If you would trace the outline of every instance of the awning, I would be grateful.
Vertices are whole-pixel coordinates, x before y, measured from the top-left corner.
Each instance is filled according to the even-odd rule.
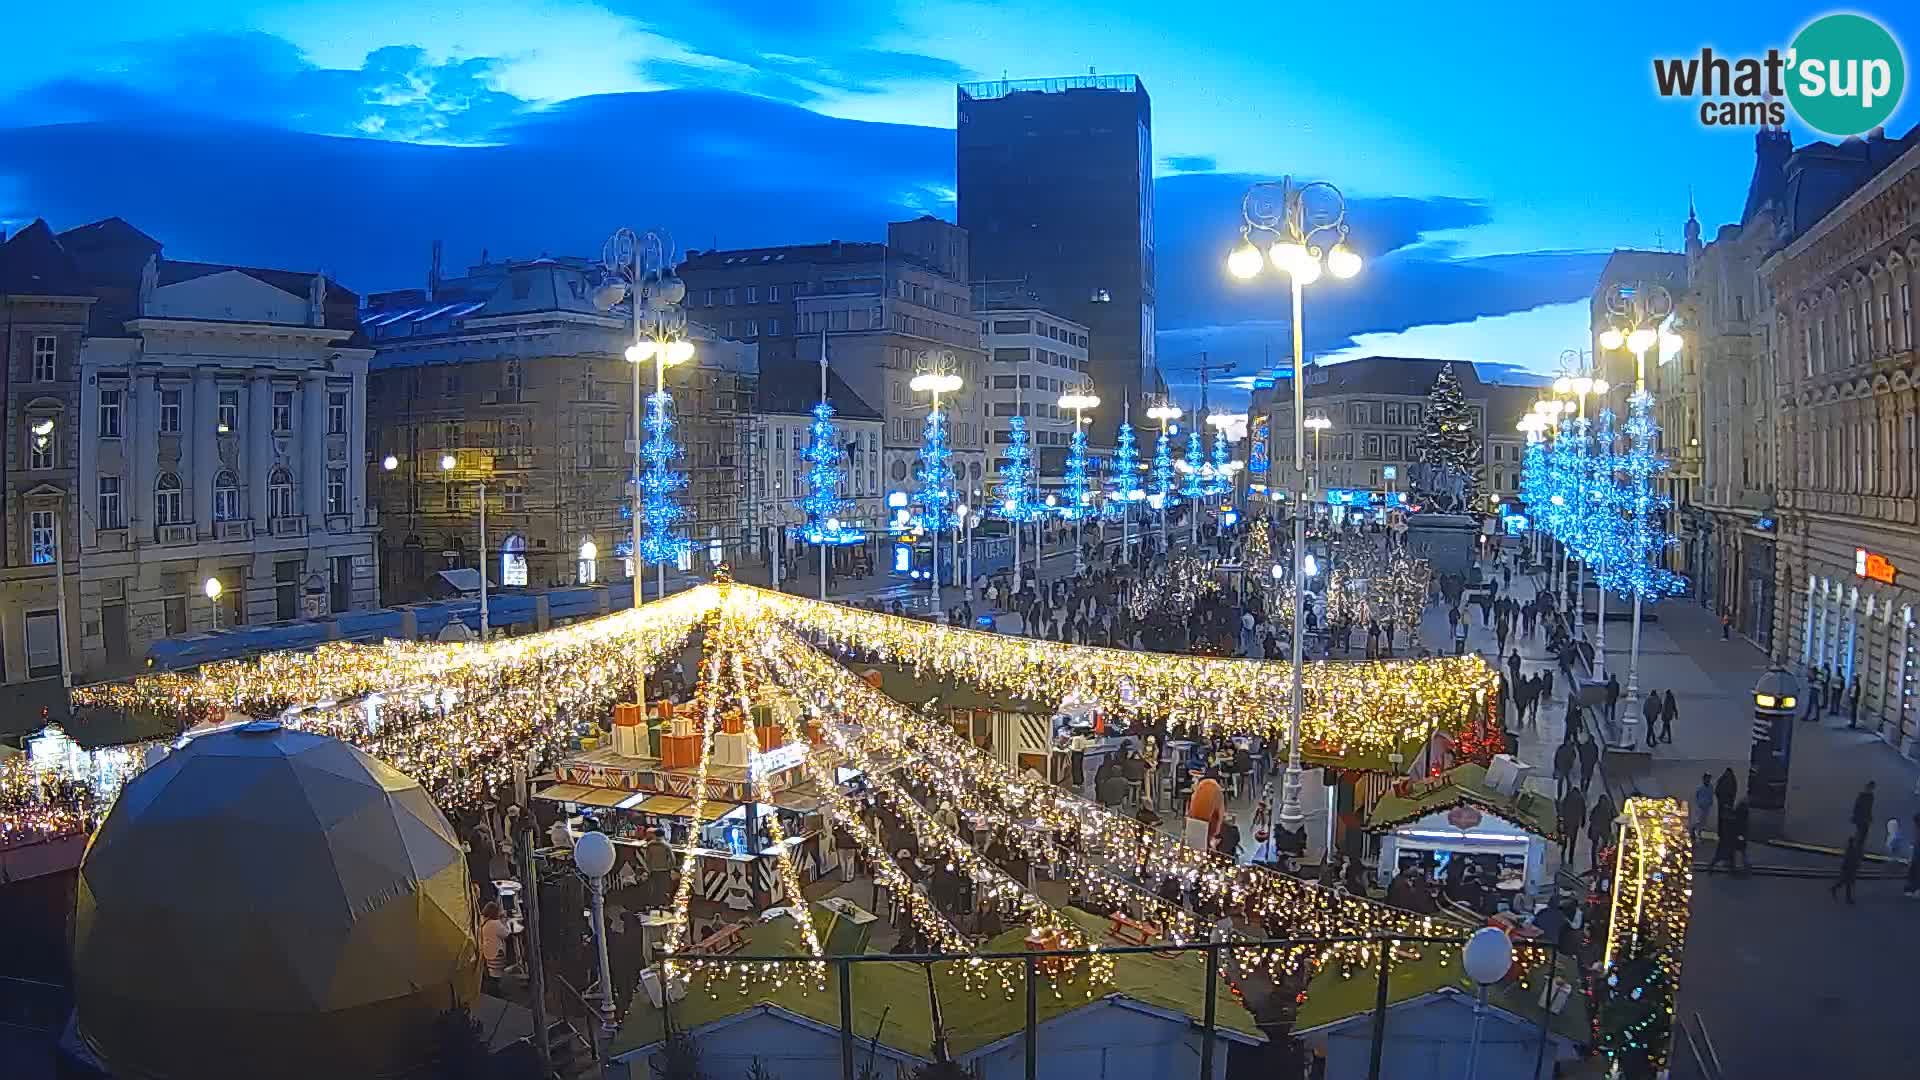
[[[592,793],[598,789],[580,785],[568,784],[557,784],[535,793],[534,798],[557,802],[569,803],[578,802],[583,797]]]
[[[633,796],[634,792],[618,789],[590,788],[576,800],[580,805],[596,807],[613,807],[625,802]]]
[[[782,790],[771,795],[771,802],[778,808],[799,812],[813,812],[818,808],[819,796],[810,792],[791,790]]]
[[[681,797],[668,795],[655,795],[633,809],[639,812],[671,816],[686,816],[692,804],[690,800]]]

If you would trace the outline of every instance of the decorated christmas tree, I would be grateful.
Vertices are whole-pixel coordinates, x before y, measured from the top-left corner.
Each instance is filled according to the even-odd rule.
[[[1189,430],[1185,455],[1182,463],[1183,483],[1179,494],[1187,501],[1197,503],[1207,496],[1206,463],[1201,436],[1197,430]]]
[[[1118,431],[1115,450],[1110,460],[1106,514],[1110,519],[1117,520],[1125,516],[1132,503],[1131,495],[1139,490],[1138,455],[1135,435],[1130,423],[1123,422]]]
[[[1255,515],[1249,523],[1248,535],[1242,561],[1246,573],[1270,579],[1270,569],[1274,562],[1274,555],[1271,542],[1268,523]]]
[[[937,535],[952,525],[955,480],[945,423],[945,412],[937,409],[930,412],[923,430],[920,467],[917,474],[918,487],[913,497],[920,528]]]
[[[1170,437],[1164,429],[1158,436],[1151,466],[1151,494],[1156,497],[1162,508],[1171,508],[1179,500],[1179,491],[1174,482],[1175,470]]]
[[[841,515],[846,513],[849,503],[839,495],[839,487],[845,476],[845,453],[833,421],[834,410],[824,399],[814,406],[809,443],[801,455],[807,466],[807,491],[796,503],[806,517],[800,538],[810,543],[829,543],[837,541]]]
[[[1625,531],[1622,516],[1622,492],[1617,479],[1619,456],[1616,452],[1617,436],[1611,409],[1602,409],[1590,425],[1590,435],[1576,493],[1581,519],[1576,550],[1582,560],[1594,567],[1597,583],[1603,587],[1613,588],[1609,583],[1624,555]]]
[[[666,392],[655,392],[646,399],[647,408],[644,424],[648,436],[641,449],[648,466],[641,479],[643,529],[639,555],[649,565],[676,563],[689,544],[686,538],[674,536],[673,529],[687,514],[673,496],[688,484],[687,476],[673,467],[673,462],[684,452],[672,436],[671,398]]]
[[[1009,419],[1009,432],[1003,462],[999,469],[998,501],[998,516],[1007,521],[1018,523],[1030,521],[1036,515],[1035,477],[1029,431],[1024,417],[1015,416]]]
[[[1442,369],[1429,393],[1425,411],[1425,426],[1418,442],[1417,459],[1428,467],[1422,493],[1442,510],[1464,511],[1477,505],[1482,459],[1482,445],[1470,408],[1450,363]]]
[[[1060,515],[1067,520],[1076,520],[1086,517],[1090,510],[1090,485],[1088,468],[1087,441],[1084,425],[1077,425],[1072,435],[1063,479],[1064,485],[1064,503],[1060,508]]]
[[[1657,450],[1658,429],[1651,415],[1651,395],[1641,390],[1629,398],[1629,417],[1626,427],[1627,446],[1616,462],[1621,482],[1617,490],[1617,556],[1609,562],[1604,585],[1624,596],[1638,596],[1644,603],[1680,593],[1685,587],[1685,577],[1662,566],[1665,550],[1677,541],[1662,523],[1671,501],[1653,492],[1652,479],[1668,470],[1669,460]]]
[[[1225,428],[1216,426],[1210,466],[1210,472],[1208,492],[1209,496],[1219,496],[1231,491],[1231,446]]]

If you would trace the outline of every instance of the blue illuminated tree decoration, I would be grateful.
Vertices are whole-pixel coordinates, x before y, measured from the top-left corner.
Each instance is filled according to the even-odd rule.
[[[1170,508],[1179,501],[1179,492],[1174,483],[1175,470],[1169,434],[1163,429],[1158,437],[1150,472],[1152,483],[1151,494],[1156,497],[1163,508]]]
[[[674,535],[673,528],[687,516],[687,511],[675,501],[674,495],[688,485],[687,475],[673,468],[673,462],[684,453],[672,436],[671,397],[665,391],[648,395],[645,425],[648,436],[642,447],[642,456],[648,464],[640,482],[643,531],[639,556],[649,565],[675,564],[690,545],[686,538]]]
[[[1619,594],[1651,602],[1682,592],[1687,584],[1684,576],[1664,567],[1664,550],[1678,542],[1660,520],[1671,505],[1669,499],[1653,492],[1653,478],[1668,471],[1670,460],[1657,450],[1658,428],[1651,414],[1652,396],[1639,390],[1629,398],[1629,416],[1626,426],[1627,445],[1617,462],[1620,479],[1615,498],[1618,526],[1617,556],[1609,562],[1606,586]]]
[[[1269,417],[1259,417],[1253,423],[1250,434],[1251,438],[1247,467],[1252,485],[1264,488],[1271,465],[1268,445],[1270,430]]]
[[[1036,498],[1035,480],[1036,471],[1032,463],[1031,437],[1024,417],[1014,416],[1009,419],[1009,433],[1003,461],[998,471],[999,477],[997,515],[1005,520],[1016,523],[1030,522],[1044,510]]]
[[[1207,494],[1212,497],[1226,494],[1231,488],[1231,447],[1225,428],[1216,426],[1207,489]]]
[[[795,502],[805,516],[805,524],[799,532],[799,538],[809,543],[837,543],[840,538],[840,519],[848,511],[849,503],[839,495],[839,488],[846,476],[846,453],[833,420],[834,410],[829,402],[822,400],[813,407],[809,443],[800,456],[807,465],[807,492]]]
[[[918,487],[913,497],[918,522],[923,530],[938,534],[953,524],[956,482],[946,428],[944,411],[936,410],[930,412],[923,430],[923,440],[920,452],[921,462],[917,475]]]
[[[1087,439],[1084,426],[1077,424],[1071,438],[1064,477],[1064,504],[1059,508],[1060,516],[1068,520],[1077,520],[1087,517],[1090,511],[1089,502],[1090,487],[1088,470]]]
[[[1606,588],[1606,580],[1621,559],[1623,540],[1620,491],[1616,476],[1619,458],[1615,451],[1617,437],[1612,409],[1602,409],[1590,425],[1591,436],[1582,465],[1579,488],[1580,520],[1576,550],[1582,560],[1594,569],[1597,582]]]
[[[1530,526],[1535,529],[1545,529],[1551,515],[1551,488],[1548,472],[1548,452],[1544,438],[1533,438],[1525,447],[1519,487],[1519,498],[1526,510]]]
[[[1138,489],[1138,458],[1136,438],[1130,423],[1123,422],[1118,430],[1115,451],[1110,460],[1109,497],[1106,506],[1106,516],[1114,521],[1123,518],[1131,501],[1130,496]]]
[[[1197,503],[1208,496],[1208,486],[1205,474],[1207,467],[1201,437],[1197,430],[1189,430],[1183,466],[1184,478],[1180,494],[1186,500]]]

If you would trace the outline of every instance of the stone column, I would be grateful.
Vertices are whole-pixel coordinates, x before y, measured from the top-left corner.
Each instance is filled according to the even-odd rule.
[[[310,370],[301,375],[299,403],[301,414],[296,420],[294,444],[298,449],[301,474],[301,505],[307,519],[309,537],[325,534],[327,464],[326,459],[327,432],[326,423],[327,390],[324,371]]]
[[[247,417],[243,420],[244,452],[241,465],[248,477],[251,514],[257,534],[270,534],[268,479],[274,464],[271,433],[273,388],[270,369],[255,369],[247,379]]]
[[[355,370],[352,376],[347,419],[347,457],[345,462],[348,482],[348,511],[352,516],[352,524],[357,530],[366,523],[368,476],[368,466],[367,376],[365,370]]]
[[[153,529],[158,523],[154,515],[155,483],[158,475],[157,428],[158,397],[155,371],[135,369],[123,397],[122,418],[123,444],[129,477],[124,497],[127,501],[132,543],[152,543],[156,538]]]
[[[192,511],[205,536],[218,536],[213,513],[213,493],[215,478],[221,468],[217,446],[217,393],[210,368],[200,367],[195,370],[187,402],[183,403],[183,443],[191,447],[192,476],[190,482],[193,494]],[[228,587],[242,587],[237,581]]]

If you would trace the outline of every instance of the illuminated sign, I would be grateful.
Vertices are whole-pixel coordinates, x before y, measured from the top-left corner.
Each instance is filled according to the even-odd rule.
[[[1855,561],[1855,572],[1857,576],[1873,581],[1891,585],[1895,583],[1897,569],[1885,555],[1857,547]]]
[[[792,742],[754,756],[751,765],[751,774],[756,778],[773,775],[797,766],[806,760],[808,745],[803,742]]]
[[[1392,465],[1383,466],[1382,473],[1384,480],[1391,481],[1397,479],[1397,467]]]

